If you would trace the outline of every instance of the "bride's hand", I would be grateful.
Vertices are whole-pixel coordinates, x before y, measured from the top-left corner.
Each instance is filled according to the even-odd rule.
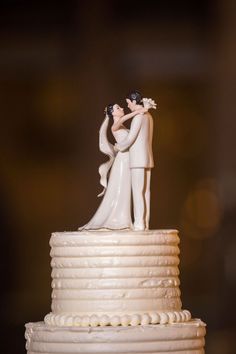
[[[148,109],[144,107],[139,109],[136,111],[136,112],[140,114],[143,114],[147,112],[148,110]]]

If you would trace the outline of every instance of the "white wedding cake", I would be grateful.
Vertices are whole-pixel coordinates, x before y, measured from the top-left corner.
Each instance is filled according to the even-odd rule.
[[[152,149],[153,119],[148,110],[157,106],[152,99],[143,98],[139,91],[132,91],[125,99],[131,113],[124,115],[124,109],[117,104],[109,104],[105,110],[105,117],[99,132],[99,149],[110,159],[99,167],[100,182],[104,189],[100,195],[103,199],[91,220],[76,232],[53,233],[50,241],[52,262],[52,312],[45,316],[44,322],[26,324],[27,354],[167,354],[204,354],[205,324],[198,319],[192,319],[189,310],[183,310],[180,297],[178,263],[179,265],[179,239],[177,230],[148,230],[150,211],[150,188],[151,170],[154,166]],[[113,121],[111,130],[116,142],[114,146],[108,141],[107,132],[110,120]],[[132,118],[130,130],[124,128],[123,123]],[[133,202],[133,223],[131,209],[131,189]]]
[[[204,354],[204,347],[205,325],[200,319],[192,319],[189,310],[183,310],[180,297],[178,263],[179,265],[179,239],[177,230],[119,231],[100,231],[91,231],[63,232],[53,234],[50,241],[52,262],[52,312],[45,316],[44,322],[30,323],[26,324],[27,354],[34,354],[150,354]]]

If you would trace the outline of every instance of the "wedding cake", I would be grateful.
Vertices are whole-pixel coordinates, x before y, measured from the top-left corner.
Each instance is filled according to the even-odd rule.
[[[124,115],[124,109],[117,104],[110,104],[106,107],[104,120],[99,131],[99,148],[110,159],[99,167],[100,182],[104,189],[100,194],[103,198],[96,212],[90,221],[76,232],[60,232],[52,234],[50,242],[52,262],[52,312],[46,315],[44,322],[26,324],[27,354],[156,354],[204,354],[205,323],[198,319],[191,319],[190,311],[182,309],[179,285],[179,239],[177,230],[149,230],[150,202],[150,186],[151,170],[154,166],[152,149],[153,119],[148,110],[157,106],[152,99],[143,98],[139,91],[133,91],[125,98],[131,113]],[[116,141],[114,146],[107,139],[109,120],[113,120],[112,133]],[[124,121],[133,118],[129,130],[124,127]],[[131,189],[133,202],[133,219],[131,213]]]
[[[122,231],[88,231],[53,233],[50,241],[52,262],[52,312],[45,316],[44,322],[26,324],[27,354],[53,354],[104,353],[125,354],[132,353],[139,354],[156,353],[200,354],[204,353],[204,345],[205,325],[200,319],[191,319],[190,311],[182,309],[179,286],[179,272],[178,268],[179,260],[179,239],[177,230]]]

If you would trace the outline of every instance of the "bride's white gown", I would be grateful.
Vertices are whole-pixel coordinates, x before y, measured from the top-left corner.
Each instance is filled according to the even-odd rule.
[[[81,230],[88,229],[86,230],[105,229],[123,229],[132,227],[131,214],[131,177],[129,161],[129,151],[125,152],[118,152],[115,157],[113,157],[114,161],[111,168],[109,178],[103,199],[95,214],[89,222],[79,229]],[[113,134],[118,144],[128,135],[128,130],[124,129],[120,129]],[[101,147],[101,140],[100,142],[100,149]]]

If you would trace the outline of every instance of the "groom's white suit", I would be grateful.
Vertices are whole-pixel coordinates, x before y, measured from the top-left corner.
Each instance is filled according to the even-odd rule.
[[[129,149],[129,153],[131,173],[131,180],[133,200],[134,216],[134,229],[138,230],[149,229],[150,207],[150,186],[151,170],[154,166],[152,147],[153,127],[153,120],[151,114],[148,112],[144,114],[138,114],[133,118],[128,136],[121,143],[117,144],[117,148],[121,151]]]

